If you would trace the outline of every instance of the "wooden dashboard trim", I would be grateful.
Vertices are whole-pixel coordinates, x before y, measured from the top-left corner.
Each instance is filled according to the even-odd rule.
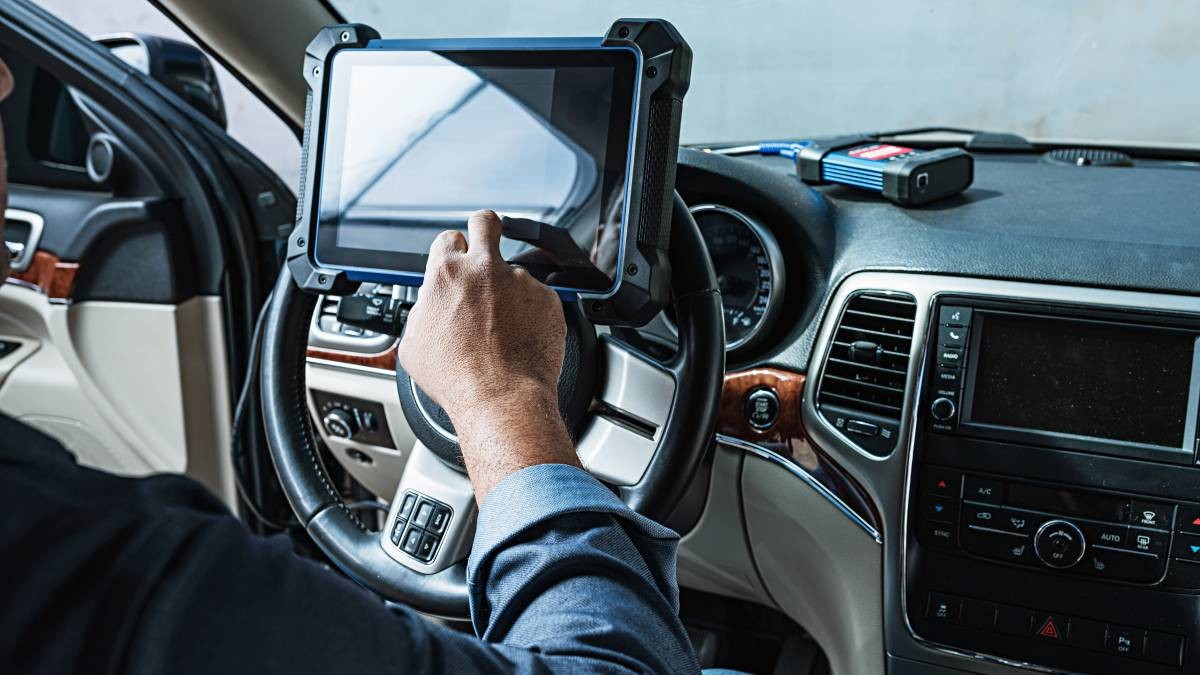
[[[881,532],[881,519],[864,489],[836,460],[812,442],[805,429],[802,418],[802,408],[806,375],[773,368],[755,368],[749,370],[727,373],[724,380],[717,426],[717,433],[758,446],[797,466],[827,489],[865,522]],[[779,399],[780,408],[777,420],[771,427],[761,430],[751,426],[745,413],[746,396],[759,389],[771,389]]]
[[[57,255],[44,251],[37,250],[28,268],[23,271],[12,273],[9,278],[30,286],[41,292],[52,300],[65,301],[70,300],[73,288],[79,269],[79,263],[62,261]]]
[[[386,350],[375,353],[360,353],[309,346],[306,353],[307,358],[333,362],[375,369],[392,373],[396,370],[397,353],[399,340],[395,340]]]

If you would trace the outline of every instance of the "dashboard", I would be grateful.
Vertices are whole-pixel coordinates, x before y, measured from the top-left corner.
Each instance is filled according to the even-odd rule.
[[[836,672],[949,673],[1071,672],[1152,673],[1200,672],[1200,474],[1197,429],[1200,412],[1200,238],[1194,205],[1198,164],[1168,159],[1138,160],[1125,167],[1088,167],[1048,161],[1037,152],[977,153],[975,185],[960,196],[905,210],[871,195],[836,186],[813,188],[796,181],[787,159],[682,150],[676,185],[696,216],[718,273],[725,309],[728,357],[715,456],[693,518],[684,521],[679,578],[683,584],[776,606],[806,627],[824,647]],[[308,371],[311,411],[333,453],[360,483],[387,499],[395,491],[412,439],[394,399],[394,341],[336,324],[336,298],[323,301],[311,327]],[[642,332],[668,348],[675,333],[666,313]],[[359,292],[391,295],[393,288],[368,286]]]

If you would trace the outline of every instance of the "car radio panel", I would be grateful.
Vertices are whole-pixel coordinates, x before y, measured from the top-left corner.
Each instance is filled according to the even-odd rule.
[[[1041,446],[1184,464],[1195,464],[1197,449],[1197,415],[1200,411],[1200,329],[1148,321],[1111,320],[1098,315],[1039,312],[1012,305],[981,301],[976,306],[945,304],[939,308],[931,383],[927,398],[932,431],[1023,442]]]
[[[1200,411],[1200,316],[977,296],[939,296],[931,308],[919,389],[914,397],[914,441],[906,519],[905,614],[915,636],[951,649],[1055,670],[1105,673],[1176,672],[1200,664],[1198,626],[1175,619],[1196,615],[1200,606],[1200,470],[1197,466],[1197,415]]]

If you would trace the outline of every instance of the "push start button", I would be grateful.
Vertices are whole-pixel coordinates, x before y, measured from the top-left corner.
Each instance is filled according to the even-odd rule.
[[[755,429],[764,430],[774,425],[778,418],[780,409],[779,400],[774,390],[767,388],[760,388],[749,393],[746,399],[744,412],[749,423]]]

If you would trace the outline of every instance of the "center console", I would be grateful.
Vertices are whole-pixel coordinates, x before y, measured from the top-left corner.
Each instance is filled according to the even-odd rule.
[[[944,651],[1049,671],[1107,673],[1172,673],[1200,671],[1200,477],[1197,420],[1200,410],[1200,320],[1192,315],[986,296],[939,294],[932,298],[914,414],[903,559],[905,621],[914,638]]]

